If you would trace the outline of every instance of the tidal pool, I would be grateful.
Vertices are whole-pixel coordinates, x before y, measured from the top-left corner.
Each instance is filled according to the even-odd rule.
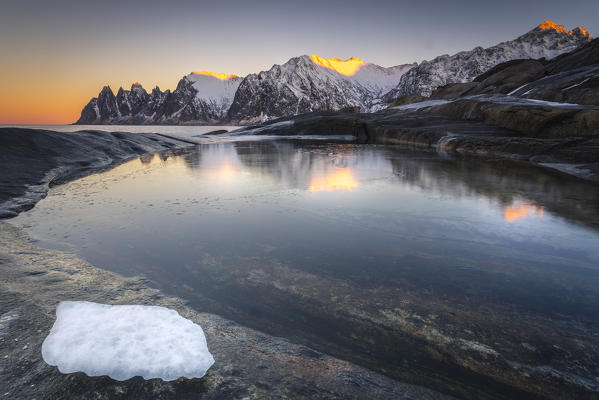
[[[506,160],[455,159],[388,146],[277,140],[225,142],[214,141],[184,151],[156,154],[56,187],[35,208],[10,220],[28,231],[41,246],[75,252],[97,266],[128,276],[143,275],[164,292],[184,298],[199,311],[213,312],[269,334],[282,336],[397,378],[466,397],[497,393],[507,397],[525,395],[533,384],[542,392],[587,394],[599,390],[599,186],[554,172]]]

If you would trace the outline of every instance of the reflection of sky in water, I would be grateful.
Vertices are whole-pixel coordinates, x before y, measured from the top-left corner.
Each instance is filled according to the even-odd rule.
[[[532,216],[543,217],[544,213],[544,206],[539,206],[523,204],[516,205],[508,206],[504,208],[504,217],[507,222],[514,222]]]
[[[485,163],[444,160],[430,154],[402,153],[388,147],[311,144],[272,141],[208,144],[178,155],[156,155],[131,161],[105,173],[91,176],[52,189],[50,195],[33,209],[12,221],[27,227],[44,245],[75,250],[93,263],[126,275],[145,274],[166,290],[182,296],[190,296],[188,288],[199,291],[215,290],[208,265],[217,265],[221,272],[238,268],[251,268],[272,263],[361,285],[422,285],[459,297],[466,287],[471,295],[491,290],[500,301],[526,303],[538,295],[523,286],[518,277],[538,281],[544,292],[579,288],[596,293],[598,285],[599,236],[593,226],[597,227],[597,190],[583,183],[562,184],[563,180],[539,170],[521,172],[522,166],[496,168]],[[559,300],[547,297],[547,308],[559,307]],[[472,280],[472,270],[481,271],[481,275]]]
[[[320,172],[313,175],[310,182],[309,191],[313,192],[325,190],[330,191],[350,191],[354,189],[358,186],[358,182],[354,177],[352,170],[349,168],[333,168],[333,169]]]

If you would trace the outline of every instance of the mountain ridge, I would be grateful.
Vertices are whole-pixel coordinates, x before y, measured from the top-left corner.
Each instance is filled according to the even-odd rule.
[[[452,83],[462,83],[472,81],[475,77],[504,62],[516,59],[538,59],[542,58],[551,59],[574,50],[592,40],[589,34],[582,26],[567,31],[563,25],[558,25],[548,19],[531,30],[513,40],[503,42],[487,48],[477,47],[468,51],[464,51],[451,55],[442,55],[430,60],[424,61],[403,76],[397,87],[392,90],[383,97],[385,103],[390,103],[397,98],[408,95],[430,96],[436,88]]]
[[[582,26],[569,30],[548,20],[515,39],[486,48],[479,47],[451,55],[442,55],[426,62],[384,67],[353,57],[343,60],[335,57],[328,59],[315,55],[294,57],[282,64],[274,64],[270,69],[242,77],[206,71],[192,72],[181,79],[174,91],[161,91],[157,86],[149,93],[136,81],[129,90],[119,89],[116,96],[109,86],[105,86],[97,97],[92,98],[82,111],[77,124],[170,124],[251,123],[320,110],[358,109],[363,112],[377,112],[399,97],[410,95],[430,96],[434,90],[447,84],[469,82],[500,63],[516,59],[550,59],[578,48],[592,39]]]

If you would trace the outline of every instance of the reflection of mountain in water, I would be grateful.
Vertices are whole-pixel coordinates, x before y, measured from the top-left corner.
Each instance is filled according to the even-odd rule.
[[[241,142],[199,145],[196,151],[183,154],[181,158],[189,168],[204,176],[207,170],[238,171],[268,178],[291,189],[305,190],[325,180],[335,187],[335,177],[339,178],[338,187],[342,189],[355,185],[360,181],[385,177],[393,173],[389,160],[373,149],[362,151],[352,145],[337,145],[291,141],[262,141],[260,142]],[[354,182],[344,182],[352,179]]]
[[[407,152],[399,148],[346,144],[327,144],[303,141],[254,141],[199,145],[195,151],[188,151],[180,156],[187,166],[204,176],[212,171],[212,178],[228,178],[243,171],[268,178],[291,189],[308,190],[352,190],[366,181],[378,179],[398,179],[402,183],[433,193],[463,197],[483,198],[503,209],[507,221],[517,221],[528,216],[543,217],[544,211],[597,228],[599,224],[599,190],[591,184],[544,169],[502,160],[457,159],[439,157],[430,153]]]
[[[566,177],[553,171],[503,160],[453,159],[439,159],[435,162],[422,162],[421,158],[405,157],[391,159],[395,173],[406,182],[427,190],[462,197],[475,197],[484,198],[502,208],[509,222],[513,213],[518,211],[522,214],[542,216],[547,211],[561,217],[599,228],[599,191],[595,185],[578,179]]]

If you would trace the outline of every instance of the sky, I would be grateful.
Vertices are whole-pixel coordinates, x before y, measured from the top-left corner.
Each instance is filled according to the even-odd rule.
[[[204,70],[240,75],[262,71],[302,54],[344,58],[355,57],[384,66],[390,66],[430,59],[442,54],[451,54],[478,46],[486,47],[515,38],[548,19],[571,28],[582,24],[593,36],[599,35],[599,0],[512,0],[494,1],[371,0],[359,2],[330,0],[275,1],[267,0],[190,1],[120,0],[87,1],[83,0],[3,0],[0,6],[0,124],[62,124],[76,122],[84,105],[107,84],[116,92],[120,86],[130,88],[132,82],[139,81],[148,91],[155,86],[173,90],[181,77],[193,71]]]

